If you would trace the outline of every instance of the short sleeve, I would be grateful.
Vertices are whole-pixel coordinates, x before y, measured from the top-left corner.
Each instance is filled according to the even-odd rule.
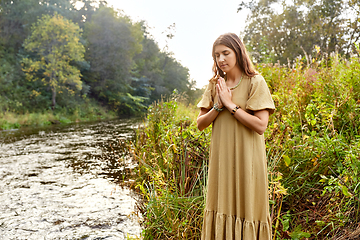
[[[216,85],[214,80],[212,79],[211,79],[208,84],[204,93],[203,94],[202,98],[198,104],[197,105],[198,108],[204,108],[209,109],[213,107],[214,103],[215,89]]]
[[[266,82],[262,76],[260,75],[255,75],[251,80],[249,94],[248,99],[246,105],[246,109],[254,111],[268,109],[271,115],[275,111],[275,106],[269,89]]]

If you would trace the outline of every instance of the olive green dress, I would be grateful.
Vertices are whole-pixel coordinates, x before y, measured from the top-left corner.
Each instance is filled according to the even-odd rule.
[[[228,110],[224,109],[213,122],[208,175],[208,182],[202,234],[202,240],[271,240],[271,221],[269,213],[267,166],[264,137],[240,123]],[[260,74],[250,78],[244,77],[239,86],[232,91],[232,101],[251,114],[258,110],[268,109],[271,115],[275,108],[270,92],[264,79]],[[215,88],[217,80],[211,79],[197,107],[210,109],[217,100]]]

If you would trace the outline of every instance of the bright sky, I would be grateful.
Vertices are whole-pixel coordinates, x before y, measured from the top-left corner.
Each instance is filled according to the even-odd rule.
[[[169,41],[169,51],[173,52],[175,57],[181,64],[189,69],[190,73],[190,79],[194,79],[197,83],[197,87],[201,88],[206,85],[208,81],[212,76],[212,66],[213,62],[211,54],[212,45],[216,38],[223,33],[232,32],[238,34],[244,30],[247,13],[243,10],[237,14],[237,9],[242,0],[182,0],[178,1],[162,0],[107,0],[108,4],[116,9],[120,9],[135,22],[145,20],[150,28],[150,32],[161,48],[165,46],[166,35],[162,34],[171,24],[175,23],[175,37]]]

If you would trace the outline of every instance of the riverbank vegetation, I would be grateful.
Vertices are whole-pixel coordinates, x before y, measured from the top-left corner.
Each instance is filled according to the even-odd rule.
[[[167,48],[161,49],[147,30],[146,21],[134,22],[120,10],[116,10],[108,6],[105,1],[85,0],[74,1],[70,0],[2,0],[0,5],[0,95],[1,129],[23,125],[23,118],[32,118],[33,122],[24,120],[25,124],[42,124],[53,120],[93,118],[97,114],[107,118],[106,111],[111,116],[130,116],[144,113],[149,105],[163,96],[169,96],[175,88],[180,92],[186,92],[190,96],[195,96],[195,81],[189,80],[189,70],[178,62]],[[174,35],[174,26],[170,25],[168,29],[164,29],[164,38],[171,39]],[[77,114],[84,115],[79,118]]]
[[[73,122],[79,122],[96,120],[107,119],[113,119],[118,117],[116,113],[110,110],[106,109],[95,102],[88,101],[80,104],[74,108],[57,108],[54,112],[54,110],[41,111],[34,112],[16,113],[8,111],[6,112],[0,113],[0,129],[5,130],[13,129],[17,129],[26,126],[43,126],[55,124],[65,124]]]
[[[276,64],[258,64],[257,69],[266,79],[276,105],[276,112],[271,116],[268,128],[265,134],[268,160],[270,211],[273,224],[273,239],[346,239],[354,239],[359,234],[360,184],[360,86],[358,81],[360,74],[360,58],[355,55],[348,60],[335,53],[329,58],[323,58],[319,51],[310,65],[299,59],[291,66]],[[143,217],[144,239],[200,239],[200,234],[205,197],[207,164],[211,127],[201,132],[196,128],[196,118],[198,111],[194,105],[183,104],[179,96],[174,96],[168,101],[160,101],[150,107],[143,127],[139,128],[135,142],[127,142],[132,158],[139,166],[132,172],[134,180],[131,185],[141,196],[138,207]]]

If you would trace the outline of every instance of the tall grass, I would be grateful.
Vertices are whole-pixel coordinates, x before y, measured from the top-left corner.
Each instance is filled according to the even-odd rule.
[[[274,226],[274,238],[283,239],[300,239],[306,237],[310,239],[325,239],[336,238],[344,233],[343,229],[355,228],[359,221],[359,193],[360,177],[359,172],[360,148],[360,90],[359,86],[360,66],[359,57],[354,57],[349,60],[342,59],[336,54],[328,61],[315,59],[311,65],[304,67],[299,61],[296,67],[291,68],[277,65],[261,65],[259,69],[271,87],[277,110],[271,118],[266,141],[270,166],[274,166],[269,173],[281,176],[279,180],[286,191],[281,198],[273,198],[273,208],[281,210],[278,215],[273,215],[273,221],[279,224]],[[282,154],[281,161],[278,160],[280,152]],[[271,165],[276,158],[277,164]]]
[[[319,59],[315,58],[310,65],[306,66],[299,60],[292,66],[281,66],[277,64],[268,64],[256,66],[260,72],[268,82],[277,109],[270,119],[269,125],[265,134],[268,160],[270,211],[273,222],[273,239],[342,239],[349,238],[359,230],[360,154],[360,59],[356,56],[347,61],[334,54],[329,58]],[[142,197],[138,207],[143,217],[144,239],[199,239],[200,235],[205,198],[208,151],[211,134],[211,127],[201,132],[196,129],[196,117],[198,110],[193,106],[184,105],[180,101],[172,99],[153,104],[150,108],[143,127],[138,130],[136,140],[127,144],[133,160],[139,164],[134,173],[134,182],[132,187],[138,191]]]
[[[202,213],[204,205],[204,194],[206,183],[206,179],[208,151],[207,147],[210,139],[209,130],[200,134],[194,123],[196,113],[191,106],[186,107],[175,100],[161,101],[152,105],[149,110],[144,128],[138,134],[135,142],[130,145],[132,155],[138,164],[134,186],[144,198],[139,203],[139,208],[144,218],[144,239],[198,239],[202,223]]]
[[[94,120],[114,118],[117,117],[115,113],[104,108],[100,106],[93,102],[89,102],[79,104],[76,108],[71,109],[67,108],[57,108],[54,110],[35,112],[17,113],[10,111],[0,113],[0,130],[16,129],[22,126],[43,126],[53,124],[68,123],[73,122]]]

